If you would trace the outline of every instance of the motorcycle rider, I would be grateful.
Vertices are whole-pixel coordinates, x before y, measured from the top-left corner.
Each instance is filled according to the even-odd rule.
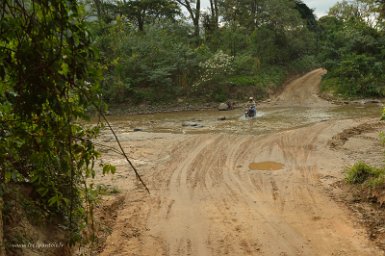
[[[230,101],[232,100],[228,100],[227,99],[226,104],[228,108],[228,110],[233,110],[234,108],[234,102]]]
[[[256,108],[256,103],[253,97],[249,97],[248,106],[249,110],[251,108]]]
[[[245,115],[249,117],[254,117],[256,113],[256,102],[255,102],[253,97],[249,97],[249,100],[247,104],[248,108],[247,107]]]

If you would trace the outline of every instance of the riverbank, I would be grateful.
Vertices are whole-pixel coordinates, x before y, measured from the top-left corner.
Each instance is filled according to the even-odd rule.
[[[126,104],[108,104],[108,114],[116,116],[117,115],[133,114],[134,115],[145,114],[162,113],[173,112],[196,111],[201,111],[205,110],[216,109],[219,103],[213,102],[198,102],[194,101],[188,102],[184,100],[180,100],[179,102],[173,103],[165,103],[143,104],[138,105]]]
[[[172,103],[147,104],[135,105],[124,103],[126,104],[112,104],[108,105],[107,115],[120,116],[128,114],[135,115],[140,115],[160,113],[187,112],[192,111],[196,111],[217,110],[220,103],[216,102],[194,102],[196,101],[187,102],[183,100],[183,101]],[[385,99],[374,99],[370,98],[349,100],[336,98],[330,96],[320,95],[321,98],[330,103],[336,105],[361,106],[371,104],[377,104],[380,106],[384,106]],[[275,106],[280,104],[275,101],[271,100],[269,97],[263,100],[257,101],[257,106],[262,107]],[[235,100],[229,100],[234,103],[234,109],[244,109],[247,104],[247,98],[243,101]]]

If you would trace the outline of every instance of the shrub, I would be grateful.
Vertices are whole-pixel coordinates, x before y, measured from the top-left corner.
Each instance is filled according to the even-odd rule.
[[[332,78],[326,77],[322,79],[320,88],[321,92],[325,92],[334,94],[338,94],[337,93],[339,85],[340,82],[338,78]]]
[[[311,55],[306,55],[294,60],[288,68],[289,68],[290,73],[297,73],[306,72],[310,70],[314,69],[321,66],[321,65],[317,60],[315,56]]]
[[[238,86],[254,86],[258,83],[257,78],[257,76],[253,75],[235,75],[228,78],[227,83]]]
[[[232,62],[234,57],[227,54],[220,50],[215,53],[212,57],[199,64],[199,66],[202,70],[202,74],[199,81],[196,86],[202,85],[213,84],[218,84],[225,79],[224,78],[233,72]]]
[[[257,73],[260,68],[261,64],[259,58],[246,54],[242,54],[244,55],[235,56],[233,65],[234,69],[234,73],[239,74],[243,74],[252,75]]]
[[[353,184],[362,184],[368,181],[368,180],[372,180],[380,177],[383,172],[380,170],[365,163],[361,161],[360,161],[356,163],[351,167],[346,170],[346,175],[345,177],[347,182]]]
[[[384,186],[385,184],[385,174],[384,170],[380,170],[379,175],[376,177],[370,178],[366,183],[368,187],[373,188],[380,188]]]

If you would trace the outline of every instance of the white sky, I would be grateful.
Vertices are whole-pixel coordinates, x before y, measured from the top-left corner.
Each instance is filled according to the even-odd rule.
[[[309,8],[314,9],[314,12],[318,18],[323,16],[326,15],[330,7],[331,7],[337,3],[339,1],[335,0],[302,0]]]
[[[309,8],[314,9],[314,12],[315,14],[318,18],[322,16],[326,15],[330,7],[331,7],[339,1],[337,0],[302,0]],[[209,0],[202,0],[202,8],[205,8],[209,6]]]

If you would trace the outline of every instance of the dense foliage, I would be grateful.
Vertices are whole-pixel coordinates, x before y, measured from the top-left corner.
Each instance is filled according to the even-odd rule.
[[[381,96],[385,95],[384,74],[385,45],[384,24],[384,2],[380,0],[364,0],[342,1],[331,8],[328,15],[317,20],[310,8],[300,0],[209,0],[209,8],[203,10],[201,0],[149,0],[143,1],[131,0],[129,1],[92,1],[89,15],[95,17],[94,31],[96,35],[96,45],[102,52],[106,80],[103,87],[104,98],[109,102],[142,101],[156,102],[166,101],[185,96],[210,100],[223,100],[230,97],[239,98],[251,94],[261,98],[266,96],[284,81],[288,75],[307,71],[315,67],[324,66],[329,70],[323,82],[323,90],[344,96]],[[221,70],[221,63],[212,64],[218,60],[218,56],[227,56],[229,61],[226,65],[226,69]]]
[[[87,223],[87,208],[92,190],[86,188],[85,179],[93,175],[93,164],[98,155],[91,140],[97,133],[97,129],[86,129],[77,122],[81,118],[85,118],[86,110],[97,100],[98,84],[101,74],[100,69],[94,61],[95,53],[91,46],[91,41],[79,8],[77,1],[66,1],[2,0],[0,11],[0,178],[2,190],[7,188],[6,184],[19,183],[32,185],[37,196],[37,200],[46,211],[61,218],[72,242],[80,239],[80,231]]]
[[[384,2],[378,1],[362,1],[342,1],[329,10],[329,15],[320,19],[319,24],[322,32],[321,36],[322,40],[320,53],[320,57],[324,65],[329,71],[323,82],[323,90],[344,96],[356,97],[385,96],[385,33],[383,19]]]
[[[94,32],[96,40],[96,46],[101,52],[105,81],[103,87],[104,98],[110,102],[170,101],[180,96],[199,98],[210,100],[223,100],[230,97],[242,97],[253,94],[261,99],[281,84],[288,74],[304,72],[318,65],[313,55],[317,42],[315,18],[312,11],[300,1],[282,0],[245,0],[241,1],[229,0],[211,0],[209,9],[202,9],[200,1],[182,0],[159,0],[131,1],[91,1],[89,6],[94,7],[89,13],[89,20],[94,20]],[[139,12],[142,18],[137,17]]]

